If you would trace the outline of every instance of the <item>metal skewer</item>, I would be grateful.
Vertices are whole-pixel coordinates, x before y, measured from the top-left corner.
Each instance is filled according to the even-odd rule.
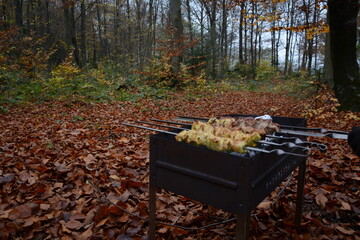
[[[190,126],[191,128],[192,124],[178,122],[165,120],[157,119],[149,119],[152,121],[161,122],[171,124],[175,124],[185,126]]]
[[[266,153],[275,153],[277,155],[289,155],[301,157],[306,157],[310,155],[306,155],[289,152],[286,152],[280,149],[267,150],[263,149],[256,148],[250,147],[244,147],[244,149],[249,150],[261,152]]]
[[[336,130],[329,130],[322,128],[311,128],[294,126],[284,125],[280,125],[280,126],[282,130],[281,132],[295,135],[303,136],[322,137],[328,137],[347,140],[348,136],[348,132]],[[208,118],[196,117],[178,116],[177,120],[184,121],[188,121],[192,122],[196,120],[203,121],[207,121],[210,119]]]
[[[308,150],[306,147],[300,146],[292,142],[277,143],[261,140],[257,142],[260,143],[270,145],[283,147],[292,148],[299,148],[303,150],[303,151],[307,151]],[[140,123],[152,125],[161,127],[165,127],[174,129],[183,130],[190,130],[189,128],[185,128],[177,127],[166,125],[158,124],[149,122],[141,121],[137,121],[135,122]]]
[[[286,137],[270,135],[265,135],[265,137],[271,138],[275,138],[277,139],[293,141],[296,145],[301,145],[311,147],[315,147],[324,152],[327,150],[327,146],[323,144],[315,143],[317,142],[312,142],[304,141],[298,138],[294,137]],[[157,119],[149,119],[152,121],[161,122],[165,123],[174,124],[191,127],[192,124],[178,122],[172,121],[163,120]],[[155,126],[161,126],[163,125],[158,124]],[[156,124],[150,123],[151,125],[155,125]],[[167,126],[170,127],[172,126]],[[185,128],[180,128],[183,129]]]
[[[266,153],[273,153],[277,155],[289,155],[301,157],[307,157],[310,155],[308,154],[300,154],[289,152],[284,151],[280,149],[267,150],[263,149],[256,148],[252,147],[244,147],[244,149],[252,151],[254,151]],[[139,125],[137,125],[126,123],[120,123],[127,126],[128,126],[140,128],[148,130],[155,131],[159,132],[173,135],[177,135],[177,133],[163,130],[152,128],[147,127]],[[310,150],[306,148],[302,151],[308,151]],[[266,144],[269,144],[271,142],[266,142]],[[300,146],[298,146],[301,148],[304,148]],[[190,129],[185,129],[188,130]]]
[[[283,140],[291,141],[296,144],[305,146],[318,148],[321,151],[326,153],[327,147],[326,145],[314,142],[304,141],[296,137],[287,137],[271,135],[266,135],[267,138],[273,138]]]
[[[141,121],[136,121],[136,123],[140,123],[156,126],[170,128],[174,129],[185,130],[191,130],[188,128],[177,127],[166,125],[158,124],[149,122]]]
[[[150,130],[163,133],[174,135],[177,135],[177,133],[163,130],[152,128],[147,127],[143,126],[137,125],[126,123],[120,123],[123,125],[134,127],[140,128],[148,130]]]

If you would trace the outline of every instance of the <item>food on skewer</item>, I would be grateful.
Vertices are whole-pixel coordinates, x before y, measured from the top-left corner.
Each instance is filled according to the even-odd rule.
[[[182,141],[188,143],[207,147],[212,150],[233,152],[234,151],[240,153],[244,153],[247,151],[243,148],[246,146],[256,146],[256,142],[262,138],[257,131],[251,134],[246,134],[242,132],[237,130],[233,130],[229,128],[221,127],[214,127],[208,123],[204,123],[197,121],[193,123],[191,130],[185,130],[179,133],[176,137],[176,141]]]
[[[229,138],[233,140],[240,141],[247,140],[245,139],[261,138],[260,134],[256,131],[250,134],[247,134],[242,131],[235,128],[219,127],[210,125],[209,123],[204,123],[199,121],[195,121],[192,125],[192,130],[197,131],[210,133],[218,137]]]
[[[271,135],[275,132],[280,132],[280,126],[277,124],[268,119],[263,119],[259,118],[257,119],[249,117],[241,117],[234,119],[236,118],[228,117],[218,119],[216,118],[212,118],[207,122],[210,124],[214,126],[218,126],[222,127],[233,128],[240,130],[246,133],[259,132],[259,134],[263,136],[267,134]]]
[[[223,117],[219,119],[217,118],[210,118],[208,121],[208,123],[214,126],[219,126],[224,127],[231,128],[233,127],[233,123],[237,120],[235,118],[229,117]]]
[[[243,148],[247,146],[252,147],[256,146],[257,141],[261,140],[266,134],[271,134],[276,131],[280,131],[279,125],[274,123],[270,120],[247,118],[238,118],[226,117],[221,119],[212,118],[207,122],[195,121],[192,125],[190,130],[185,130],[181,132],[176,136],[176,140],[188,143],[207,147],[210,149],[218,151],[234,151],[240,153],[244,153],[247,151]]]
[[[183,141],[187,143],[201,146],[205,146],[212,150],[219,151],[235,152],[242,153],[246,153],[244,147],[249,146],[256,146],[256,141],[260,140],[260,135],[256,133],[250,135],[243,140],[235,140],[228,137],[218,137],[211,133],[192,130],[184,130],[177,135],[176,138],[177,141]]]

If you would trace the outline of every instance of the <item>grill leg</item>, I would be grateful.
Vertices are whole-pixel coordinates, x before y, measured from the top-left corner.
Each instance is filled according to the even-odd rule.
[[[236,240],[246,240],[248,239],[249,227],[249,222],[250,218],[249,214],[240,213],[242,214],[236,214]]]
[[[306,160],[304,160],[299,166],[298,175],[297,194],[296,206],[295,219],[295,224],[297,231],[301,231],[301,223],[302,209],[304,194],[305,175],[306,165]]]
[[[149,236],[149,240],[155,240],[156,222],[156,186],[150,183],[149,196],[149,230],[148,234]]]

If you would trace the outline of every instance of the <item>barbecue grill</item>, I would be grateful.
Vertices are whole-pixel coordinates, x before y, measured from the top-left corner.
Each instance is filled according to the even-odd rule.
[[[155,239],[156,227],[155,223],[156,213],[156,190],[160,188],[215,207],[236,214],[236,239],[248,239],[250,212],[298,167],[298,173],[297,193],[295,219],[295,226],[300,227],[301,212],[305,177],[306,157],[301,148],[291,148],[279,145],[275,148],[294,154],[281,154],[275,151],[260,152],[258,151],[245,154],[230,153],[214,151],[203,147],[176,141],[174,136],[163,132],[150,136],[150,179],[149,216],[150,220],[149,227],[149,239]],[[300,127],[306,127],[306,120],[302,118],[273,117],[273,122],[289,126]],[[271,150],[273,146],[264,144],[260,146],[265,150]],[[274,138],[274,142],[282,142],[280,138]],[[175,129],[171,131],[175,133],[181,131]],[[245,115],[231,115],[235,117]]]
[[[172,124],[183,125],[179,127],[141,121],[136,122],[158,126],[172,128],[172,132],[143,126],[123,123],[125,125],[161,132],[150,137],[150,182],[149,205],[149,239],[155,239],[156,199],[156,189],[161,188],[197,201],[217,207],[236,215],[236,239],[247,239],[249,231],[249,221],[251,211],[298,167],[297,194],[295,216],[295,227],[300,230],[301,213],[303,198],[307,154],[304,153],[305,147],[315,147],[322,151],[326,151],[326,146],[320,143],[304,141],[306,136],[321,137],[328,137],[340,139],[348,139],[348,132],[329,130],[321,128],[307,128],[305,118],[273,117],[272,120],[281,126],[281,132],[276,132],[272,135],[266,135],[265,140],[258,141],[256,147],[244,147],[248,152],[244,154],[214,151],[202,146],[198,146],[176,141],[175,137],[181,130],[190,130],[191,124],[157,119],[150,119],[153,121]],[[185,121],[208,120],[204,118],[197,118],[180,116],[177,120]],[[252,115],[228,115],[225,117],[257,117]]]

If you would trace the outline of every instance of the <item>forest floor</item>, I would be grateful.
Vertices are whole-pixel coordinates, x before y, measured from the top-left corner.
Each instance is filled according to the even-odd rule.
[[[297,117],[307,117],[308,126],[348,131],[354,126],[360,125],[360,113],[335,111],[336,99],[326,92],[304,99],[296,99],[280,93],[272,93],[245,91],[218,92],[214,91],[192,97],[180,92],[165,99],[144,99],[137,101],[130,101],[97,103],[78,100],[55,101],[33,104],[6,105],[7,111],[0,112],[0,238],[8,239],[147,239],[148,222],[129,215],[107,201],[109,200],[121,207],[144,218],[148,218],[149,137],[153,132],[121,125],[121,123],[158,118],[171,120],[180,115],[207,117],[229,114],[246,114]],[[304,207],[302,218],[302,232],[296,232],[293,222],[294,218],[296,193],[296,177],[276,188],[253,212],[250,221],[250,239],[332,239],[360,239],[360,188],[360,159],[352,153],[346,141],[326,138],[308,139],[326,144],[328,149],[326,153],[313,149],[307,164]],[[232,214],[160,189],[157,194],[157,221],[191,227],[199,227],[235,217]],[[199,230],[188,230],[157,224],[157,239],[235,239],[235,221]]]

